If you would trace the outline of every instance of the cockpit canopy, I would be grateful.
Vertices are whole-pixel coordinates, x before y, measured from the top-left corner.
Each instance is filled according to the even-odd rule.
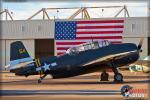
[[[94,41],[82,44],[76,47],[69,48],[66,52],[68,54],[74,54],[79,53],[79,52],[88,50],[92,49],[96,49],[104,47],[109,45],[111,43],[109,41],[105,40],[101,41]]]

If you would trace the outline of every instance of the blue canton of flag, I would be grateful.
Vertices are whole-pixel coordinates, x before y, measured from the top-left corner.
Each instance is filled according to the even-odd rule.
[[[64,21],[60,22],[55,22],[55,40],[75,40],[76,38],[76,22],[75,21],[71,21],[65,22],[66,21],[62,22]]]

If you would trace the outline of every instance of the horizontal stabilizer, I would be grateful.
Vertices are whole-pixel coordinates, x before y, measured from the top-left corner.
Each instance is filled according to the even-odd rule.
[[[30,62],[25,62],[17,64],[13,66],[7,66],[7,68],[5,67],[8,71],[9,70],[21,68],[25,67],[34,62],[36,61],[28,61]]]

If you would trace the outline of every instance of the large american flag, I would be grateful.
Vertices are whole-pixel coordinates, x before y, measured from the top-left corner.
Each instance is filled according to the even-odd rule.
[[[122,35],[124,27],[124,20],[96,20],[94,21],[56,21],[55,24],[55,38],[57,54],[58,55],[65,53],[68,48],[76,46],[80,44],[94,40],[94,41],[98,41],[107,40],[111,42],[112,43],[121,43],[122,41]]]

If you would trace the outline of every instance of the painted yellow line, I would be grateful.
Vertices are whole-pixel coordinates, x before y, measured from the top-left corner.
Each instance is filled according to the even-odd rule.
[[[35,59],[36,66],[39,67],[37,61],[37,59]]]
[[[36,66],[39,67],[38,63],[38,59],[35,59]],[[38,75],[40,75],[40,71],[38,71]]]
[[[41,66],[40,59],[38,57],[37,61],[39,66]]]
[[[39,57],[37,60],[39,66],[41,66],[41,63]],[[43,71],[41,69],[40,74],[43,74]]]

